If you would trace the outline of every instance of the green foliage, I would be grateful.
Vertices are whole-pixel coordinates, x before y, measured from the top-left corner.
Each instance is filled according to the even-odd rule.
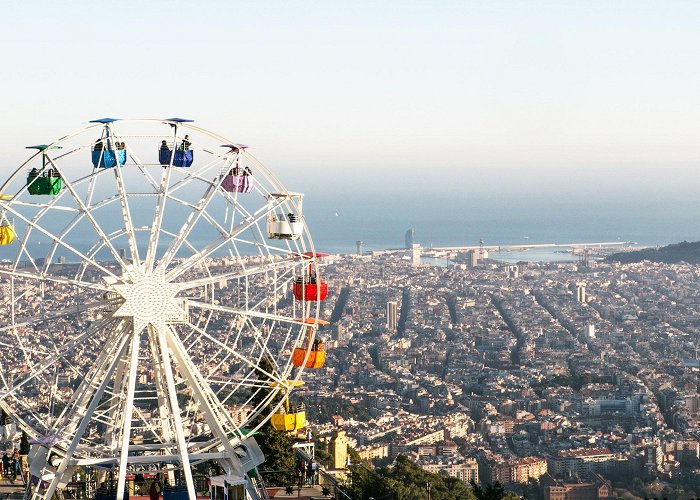
[[[265,462],[257,468],[263,473],[263,477],[267,485],[274,486],[284,486],[297,483],[295,469],[296,462],[293,447],[294,440],[288,432],[276,430],[268,423],[262,426],[255,438],[265,457]],[[268,397],[270,389],[262,389],[253,394],[252,403],[256,406]],[[273,364],[266,358],[262,358],[260,364],[261,369],[272,374]],[[259,380],[268,381],[269,377],[263,374],[258,375]],[[265,415],[260,415],[254,423],[258,424]]]
[[[467,500],[474,500],[475,498],[469,486],[458,479],[428,472],[422,469],[416,464],[400,454],[397,458],[394,466],[373,471],[361,464],[355,462],[350,473],[352,483],[349,489],[354,499],[367,500],[371,497],[401,500],[428,500],[428,489],[432,500],[449,500],[457,498]]]
[[[295,471],[296,460],[292,446],[295,440],[286,432],[276,430],[271,426],[265,425],[255,437],[256,441],[260,447],[265,456],[265,462],[258,468],[262,472],[266,483],[271,486],[285,486],[291,482],[295,483]],[[274,473],[270,471],[286,471]]]
[[[634,263],[646,260],[654,262],[673,263],[677,263],[682,261],[693,264],[700,263],[700,242],[691,242],[683,241],[683,242],[658,248],[649,248],[631,252],[623,252],[612,254],[605,259],[608,261],[618,261],[622,263]]]
[[[338,398],[325,398],[322,404],[316,405],[311,405],[307,406],[307,415],[309,419],[321,423],[331,423],[333,415],[340,415],[346,418],[353,418],[359,421],[367,421],[373,417],[365,407],[358,405],[354,405],[349,401]]]

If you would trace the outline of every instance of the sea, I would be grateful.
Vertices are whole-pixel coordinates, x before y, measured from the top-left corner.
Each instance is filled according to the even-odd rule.
[[[414,242],[425,248],[479,245],[481,239],[486,246],[507,245],[589,243],[623,241],[639,247],[657,246],[684,241],[700,241],[700,227],[694,196],[678,197],[672,202],[665,199],[636,196],[590,197],[560,197],[541,193],[535,197],[527,194],[463,196],[433,192],[428,193],[341,191],[331,191],[307,192],[304,201],[304,214],[316,251],[335,254],[356,254],[356,241],[362,241],[364,251],[404,248],[406,231],[412,228],[415,232]],[[507,262],[528,261],[570,261],[578,258],[557,248],[510,252],[492,253],[490,257]],[[0,248],[0,260],[13,259],[16,248]],[[203,246],[209,241],[206,235],[192,234],[192,241]],[[85,240],[85,251],[94,241],[94,234]],[[33,255],[41,254],[41,248],[29,248]],[[434,264],[444,265],[444,261],[438,260]]]
[[[639,247],[658,246],[684,241],[700,241],[700,214],[693,196],[679,197],[672,200],[633,195],[594,198],[590,196],[576,198],[541,195],[530,197],[525,193],[491,197],[486,194],[478,197],[441,196],[433,194],[386,193],[380,196],[305,197],[305,216],[317,250],[330,253],[356,253],[356,241],[362,241],[364,251],[404,247],[406,230],[415,229],[414,242],[425,248],[478,245],[481,239],[487,245],[520,245],[552,243],[562,244],[624,241]],[[576,256],[558,249],[534,249],[523,252],[503,252],[494,257],[506,261],[556,261],[577,260]]]

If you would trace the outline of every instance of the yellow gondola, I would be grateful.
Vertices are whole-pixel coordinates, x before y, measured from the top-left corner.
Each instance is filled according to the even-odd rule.
[[[15,233],[14,228],[10,221],[5,220],[0,223],[0,245],[8,245],[12,243],[15,238]]]
[[[308,318],[303,321],[307,326],[308,335],[305,347],[296,347],[293,352],[292,362],[295,366],[315,369],[320,368],[324,365],[326,356],[324,343],[320,340],[311,341],[314,331],[314,325],[325,325],[329,324],[327,321]]]
[[[272,415],[271,420],[271,424],[274,429],[282,431],[289,431],[289,432],[301,429],[305,426],[306,422],[305,415],[305,406],[302,404],[297,405],[290,412],[289,401],[290,400],[286,399],[284,408],[280,408],[279,412]]]

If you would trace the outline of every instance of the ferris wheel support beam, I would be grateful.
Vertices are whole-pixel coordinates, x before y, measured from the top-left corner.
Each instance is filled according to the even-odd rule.
[[[128,337],[124,336],[118,346],[117,351],[118,355],[113,358],[106,373],[92,399],[79,425],[62,461],[57,470],[47,490],[43,495],[45,499],[51,499],[59,484],[63,482],[63,477],[70,464],[73,454],[78,446],[81,438],[90,422],[90,418],[99,404],[102,397],[114,371],[117,365],[121,361],[121,356],[127,344]]]
[[[74,392],[70,399],[66,404],[61,414],[57,417],[56,422],[62,421],[61,428],[69,434],[73,432],[74,428],[78,425],[77,421],[84,417],[84,411],[97,385],[96,382],[103,380],[110,369],[108,364],[112,356],[122,357],[118,345],[119,336],[125,332],[125,323],[123,320],[115,329],[111,338],[107,339],[105,343],[108,347],[102,350],[91,372],[86,374],[80,385]],[[72,416],[70,413],[72,408]]]
[[[114,379],[114,383],[112,391],[112,395],[116,400],[118,404],[112,404],[107,411],[108,415],[108,421],[112,422],[112,425],[108,426],[105,435],[105,446],[115,454],[118,447],[118,429],[122,426],[123,418],[123,413],[119,412],[119,404],[125,391],[125,386],[127,382],[127,375],[126,371],[127,365],[126,361],[122,360],[118,365]],[[101,475],[104,476],[100,480],[104,478],[105,473]]]
[[[133,331],[130,352],[131,359],[130,360],[126,399],[124,405],[121,442],[120,457],[117,487],[117,500],[123,500],[129,452],[129,445],[131,434],[131,428],[133,413],[133,407],[138,361],[138,357],[141,332]]]
[[[151,361],[154,373],[155,384],[162,432],[162,441],[170,444],[173,440],[172,428],[170,424],[170,418],[171,414],[169,410],[164,388],[165,381],[163,379],[162,355],[159,353],[158,332],[149,327],[148,338],[151,349]],[[171,448],[167,447],[165,451],[169,453]]]
[[[162,363],[158,366],[164,373],[167,386],[170,405],[170,412],[174,426],[177,445],[180,461],[184,474],[189,496],[192,499],[196,499],[196,495],[188,453],[188,449],[184,434],[179,406],[170,357],[168,350],[166,335],[168,333],[157,328],[157,333],[159,344]]]
[[[169,329],[166,336],[167,343],[171,350],[180,371],[188,382],[194,398],[197,402],[214,436],[218,438],[224,448],[227,458],[224,464],[227,473],[234,472],[243,476],[247,471],[242,470],[242,465],[236,453],[228,435],[222,424],[224,422],[229,422],[240,439],[242,433],[225,409],[217,407],[210,397],[214,393],[206,382],[196,376],[197,371],[192,369],[192,361],[184,349],[173,330]]]

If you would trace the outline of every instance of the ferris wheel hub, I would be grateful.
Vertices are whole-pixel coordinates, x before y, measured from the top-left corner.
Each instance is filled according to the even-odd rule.
[[[115,292],[125,300],[113,314],[114,317],[132,317],[135,332],[139,332],[149,324],[157,328],[163,328],[167,323],[179,321],[185,312],[182,306],[182,301],[175,298],[180,286],[167,281],[163,270],[156,270],[151,273],[147,273],[133,266],[129,273],[124,276],[122,281],[111,285]]]

